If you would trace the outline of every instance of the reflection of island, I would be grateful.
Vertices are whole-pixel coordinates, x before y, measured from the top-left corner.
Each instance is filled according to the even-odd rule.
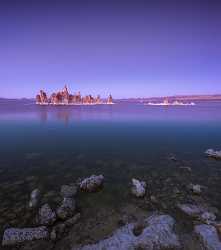
[[[113,99],[111,95],[110,94],[106,101],[103,101],[98,94],[97,98],[90,95],[83,97],[81,95],[79,91],[78,93],[73,95],[69,93],[66,84],[63,90],[56,93],[54,93],[48,98],[46,93],[42,90],[40,92],[36,97],[36,104],[43,105],[88,105],[107,104],[113,104]]]
[[[176,100],[172,102],[169,102],[168,99],[164,99],[164,101],[162,102],[157,103],[153,102],[149,102],[146,104],[143,105],[161,106],[192,106],[196,104],[194,102],[186,103]]]

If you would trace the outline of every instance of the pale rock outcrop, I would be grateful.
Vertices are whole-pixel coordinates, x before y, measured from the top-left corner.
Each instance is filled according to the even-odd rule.
[[[128,250],[143,249],[150,250],[173,249],[180,249],[180,243],[178,237],[174,232],[175,220],[171,216],[167,215],[155,215],[148,218],[145,222],[145,226],[142,232],[136,237],[133,232],[134,224],[128,224],[117,230],[113,234],[113,235],[106,239],[102,240],[95,244],[87,245],[77,248],[72,248],[72,250]]]
[[[210,224],[216,220],[216,215],[210,212],[205,212],[203,213],[202,213],[200,217],[202,219],[200,220],[206,223],[206,224]]]
[[[82,191],[89,192],[93,192],[97,191],[102,187],[104,180],[104,179],[103,175],[93,175],[89,177],[80,182],[80,188]]]
[[[132,179],[132,186],[131,190],[132,194],[136,196],[137,197],[143,197],[145,195],[146,191],[146,183],[144,181],[140,181],[136,179]]]
[[[193,193],[198,195],[201,194],[202,190],[202,186],[198,184],[189,184],[188,187],[189,190],[193,192]]]
[[[195,234],[199,241],[203,250],[221,250],[221,243],[216,229],[214,226],[210,225],[201,224],[194,227],[194,230]]]
[[[216,158],[217,159],[221,159],[221,149],[220,151],[216,151],[212,149],[209,149],[205,151],[205,154],[209,157]]]
[[[31,208],[36,207],[38,204],[40,197],[40,190],[38,189],[34,189],[31,193],[30,197],[29,206]]]
[[[49,234],[47,228],[44,226],[40,226],[42,227],[30,228],[22,228],[24,229],[16,228],[10,228],[6,229],[3,236],[2,245],[5,246],[9,245],[13,245],[21,243],[28,241],[43,239],[47,239],[49,236]]]

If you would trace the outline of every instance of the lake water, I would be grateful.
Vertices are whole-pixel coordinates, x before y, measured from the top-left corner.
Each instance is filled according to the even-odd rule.
[[[188,193],[183,191],[183,187],[191,183],[204,185],[203,199],[211,205],[221,210],[221,161],[205,158],[204,151],[209,148],[221,149],[221,102],[205,102],[199,103],[195,106],[171,106],[167,107],[153,106],[145,106],[140,103],[120,103],[113,105],[83,106],[38,106],[29,101],[0,101],[0,108],[0,200],[0,224],[3,228],[9,225],[14,226],[31,224],[32,214],[28,212],[27,205],[30,193],[36,187],[40,188],[44,194],[43,202],[49,202],[54,206],[59,202],[58,193],[61,185],[74,182],[79,178],[87,177],[93,174],[103,174],[105,178],[105,183],[103,191],[97,194],[83,195],[79,198],[79,209],[86,207],[85,212],[91,215],[99,206],[118,215],[123,207],[135,204],[148,209],[154,209],[148,202],[148,197],[144,202],[135,200],[130,194],[130,182],[133,177],[147,181],[148,185],[148,195],[153,195],[164,202],[165,210],[172,210],[175,202],[181,200],[192,200]],[[181,191],[182,195],[174,195],[174,186]],[[190,167],[192,171],[186,171],[181,167]],[[171,161],[170,156],[175,156],[176,161]]]

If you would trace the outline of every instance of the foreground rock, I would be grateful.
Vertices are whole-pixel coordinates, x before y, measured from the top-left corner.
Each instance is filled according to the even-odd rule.
[[[58,217],[63,220],[67,219],[68,218],[73,216],[75,212],[76,204],[74,199],[72,198],[64,198],[61,205],[57,210],[56,212]]]
[[[99,242],[95,244],[88,245],[78,248],[72,248],[72,250],[105,250],[109,249],[114,250],[125,250],[146,249],[151,250],[158,249],[156,250],[165,249],[180,249],[180,244],[179,240],[177,236],[173,230],[175,223],[174,219],[168,215],[156,215],[150,217],[144,222],[145,226],[142,232],[137,236],[135,236],[133,231],[134,227],[134,224],[128,224],[119,229],[110,237]]]
[[[36,207],[38,204],[40,197],[40,190],[38,189],[34,189],[31,193],[30,197],[29,206],[31,208]]]
[[[75,196],[77,193],[77,188],[74,184],[72,185],[63,185],[61,188],[61,193],[62,197],[66,198],[70,198]]]
[[[142,181],[140,181],[136,179],[132,179],[132,186],[131,190],[132,194],[136,196],[137,197],[143,197],[145,195],[146,191],[146,183]]]
[[[200,224],[202,225],[199,225],[195,226],[194,231],[201,245],[202,249],[207,250],[221,250],[221,243],[218,236],[217,231],[215,227],[210,225]]]
[[[205,151],[205,154],[209,157],[211,157],[217,159],[221,159],[221,149],[220,151],[216,151],[212,149],[209,149]]]
[[[39,210],[38,218],[37,219],[39,224],[42,225],[52,225],[56,220],[56,215],[54,211],[52,210],[48,204],[46,204],[42,206]]]
[[[103,175],[93,175],[85,179],[81,182],[80,183],[80,188],[82,191],[89,192],[93,192],[97,191],[102,187],[104,179]]]
[[[44,226],[40,227],[32,228],[25,228],[21,229],[17,228],[10,228],[6,230],[5,231],[3,236],[2,245],[5,246],[9,245],[13,245],[25,242],[25,241],[29,241],[42,239],[46,239],[50,236],[49,235],[47,228]]]

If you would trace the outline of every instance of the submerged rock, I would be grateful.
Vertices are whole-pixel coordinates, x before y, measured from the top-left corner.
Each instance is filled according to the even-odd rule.
[[[188,187],[189,190],[193,192],[193,193],[198,195],[201,194],[202,190],[200,189],[202,188],[201,185],[197,184],[190,184]]]
[[[186,215],[194,219],[200,220],[202,222],[208,224],[210,224],[214,222],[216,218],[215,214],[206,210],[204,207],[190,204],[178,204],[177,207]]]
[[[65,231],[66,225],[63,223],[61,223],[57,225],[53,227],[53,228],[50,234],[50,239],[53,240],[53,241],[61,238]]]
[[[36,207],[38,204],[40,197],[40,190],[38,189],[34,189],[31,193],[30,197],[29,206],[31,208]]]
[[[201,224],[194,227],[194,230],[195,234],[199,240],[201,245],[202,249],[207,250],[221,250],[221,243],[216,229],[214,226],[210,225]]]
[[[6,229],[3,236],[2,245],[4,246],[17,244],[22,243],[26,241],[29,241],[42,239],[46,239],[50,236],[49,235],[47,228],[44,226],[40,227],[32,228],[25,228],[21,229],[17,228],[12,228]]]
[[[184,170],[188,172],[192,172],[192,171],[191,167],[186,166],[182,166],[178,168],[181,170]]]
[[[74,197],[77,193],[77,187],[74,185],[63,185],[61,188],[61,193],[62,197],[67,198]]]
[[[172,154],[170,154],[168,158],[171,162],[172,161],[176,162],[177,160],[176,156]]]
[[[57,210],[56,212],[58,217],[63,220],[67,219],[68,218],[73,216],[75,212],[76,204],[74,199],[72,198],[64,198],[61,205]]]
[[[64,223],[67,227],[72,226],[76,223],[77,223],[81,216],[80,213],[77,213],[77,214],[70,218],[65,221]]]
[[[81,182],[80,183],[80,189],[83,191],[90,192],[94,192],[98,190],[102,187],[104,179],[103,175],[93,175],[85,179]]]
[[[51,232],[50,235],[50,239],[54,241],[60,239],[64,233],[68,231],[68,228],[74,225],[80,218],[80,213],[79,213],[75,215],[71,218],[63,222],[58,224],[53,227]]]
[[[140,181],[136,179],[132,179],[132,186],[131,190],[132,194],[136,196],[137,197],[143,197],[145,195],[146,191],[146,183],[144,181]]]
[[[54,211],[52,210],[48,204],[43,205],[39,210],[38,217],[38,223],[42,225],[52,225],[56,220],[56,215]]]
[[[221,159],[221,149],[220,151],[216,151],[212,149],[209,149],[205,151],[205,154],[209,157],[216,158],[217,159]]]
[[[138,236],[134,235],[134,224],[128,224],[115,231],[112,236],[106,239],[102,240],[95,244],[87,245],[77,248],[72,248],[72,250],[101,250],[106,249],[117,250],[122,249],[120,250],[125,250],[146,249],[151,250],[158,249],[156,250],[165,249],[180,249],[180,243],[177,235],[173,231],[175,223],[174,219],[168,215],[155,215],[150,217],[145,221],[145,225],[143,229]]]
[[[185,214],[191,217],[197,217],[204,212],[205,212],[205,209],[200,206],[195,205],[191,204],[178,204],[177,207]]]

